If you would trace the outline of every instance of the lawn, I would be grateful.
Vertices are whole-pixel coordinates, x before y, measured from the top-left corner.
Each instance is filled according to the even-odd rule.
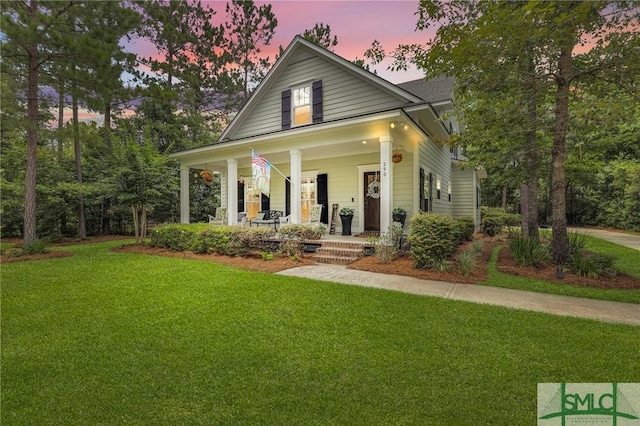
[[[236,270],[208,262],[110,252],[113,242],[70,247],[75,257],[2,265],[2,424],[319,424],[534,424],[536,415],[536,384],[540,382],[640,382],[640,328],[603,323],[282,276]]]

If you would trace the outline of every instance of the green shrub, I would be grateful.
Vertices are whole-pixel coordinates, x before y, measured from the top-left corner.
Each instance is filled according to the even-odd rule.
[[[409,241],[411,246],[410,255],[416,268],[442,269],[443,262],[452,255],[455,249],[453,227],[454,229],[454,220],[448,216],[440,214],[426,213],[421,213],[412,217],[410,223],[410,230]]]
[[[176,251],[184,251],[193,250],[200,227],[197,227],[189,225],[176,224],[172,225],[166,225],[153,228],[149,236],[151,245],[165,248]]]
[[[569,268],[578,275],[589,278],[599,278],[605,276],[611,276],[615,275],[615,271],[613,265],[615,258],[609,255],[598,253],[591,253],[583,251],[579,251],[572,254],[569,259]]]
[[[295,238],[290,238],[281,241],[279,247],[278,252],[281,256],[290,258],[294,259],[298,259],[302,254],[304,250],[304,246],[301,239]]]
[[[453,231],[456,245],[460,245],[462,243],[466,241],[471,241],[473,236],[475,227],[473,218],[461,218],[454,221]]]
[[[280,227],[279,235],[284,238],[296,238],[306,240],[319,240],[322,236],[326,230],[326,224],[288,224]]]
[[[258,227],[254,228],[248,227],[231,227],[232,231],[230,235],[228,250],[227,254],[233,256],[244,256],[271,248],[265,240],[266,239],[275,237],[275,230],[270,227]]]
[[[403,227],[401,223],[397,222],[393,222],[389,228],[389,231],[381,234],[379,238],[371,237],[367,240],[373,244],[374,254],[382,263],[387,263],[397,258],[399,252],[403,231]]]
[[[234,227],[222,226],[217,227],[210,227],[200,232],[195,239],[193,243],[192,249],[195,253],[202,254],[216,253],[219,254],[229,254],[229,244],[232,232]]]
[[[514,233],[510,236],[509,245],[509,249],[515,261],[521,266],[532,266],[536,267],[542,265],[550,260],[550,250],[549,246],[529,237]]]
[[[485,217],[482,221],[482,230],[485,235],[492,237],[500,234],[502,230],[503,222],[501,218],[493,216]]]
[[[32,243],[28,244],[23,247],[23,254],[40,254],[48,252],[47,246],[50,244],[50,240],[45,238],[43,239],[37,239]]]

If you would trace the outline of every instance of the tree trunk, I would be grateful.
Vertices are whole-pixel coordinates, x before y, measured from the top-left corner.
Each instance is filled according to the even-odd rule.
[[[527,63],[529,77],[528,84],[527,118],[528,124],[526,134],[525,159],[527,175],[527,180],[525,181],[527,202],[523,204],[522,214],[523,224],[523,235],[539,241],[538,201],[538,161],[537,138],[536,132],[538,127],[537,121],[538,91],[535,76],[535,64],[533,60],[533,50],[532,46],[528,45],[529,59]],[[525,204],[526,206],[526,215],[525,212]]]
[[[504,211],[506,211],[507,207],[508,187],[507,183],[506,182],[503,186],[502,191],[502,201],[501,206]]]
[[[554,263],[558,265],[565,264],[568,258],[569,250],[566,215],[566,188],[565,171],[566,149],[566,137],[569,120],[569,100],[572,44],[561,48],[558,60],[558,72],[556,76],[556,100],[554,134],[552,152],[552,233],[552,258]]]
[[[81,156],[80,133],[79,128],[78,105],[77,94],[74,89],[72,104],[73,102],[73,129],[74,147],[75,161],[77,182],[81,187],[83,182],[82,171]],[[79,224],[78,233],[79,238],[83,239],[86,238],[86,230],[84,206],[84,197],[80,193],[78,201],[78,220]]]
[[[105,148],[107,152],[111,152],[111,141],[110,137],[111,123],[111,113],[110,98],[105,102],[104,123],[104,140]],[[101,231],[102,235],[111,235],[110,222],[110,198],[105,198],[102,203],[102,221]]]
[[[132,208],[133,222],[134,234],[136,242],[137,244],[139,241],[139,231],[138,222],[139,224],[138,215],[138,209],[136,205],[132,205],[131,208]]]
[[[37,139],[38,117],[38,83],[39,73],[38,69],[39,63],[39,57],[37,45],[35,41],[27,47],[28,63],[27,92],[27,116],[28,120],[26,132],[26,160],[25,193],[24,222],[23,241],[24,247],[31,245],[36,241],[36,184],[37,162]],[[35,21],[38,7],[36,0],[32,0],[27,9],[29,19]]]

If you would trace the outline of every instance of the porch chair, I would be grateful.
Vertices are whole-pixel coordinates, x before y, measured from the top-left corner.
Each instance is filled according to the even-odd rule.
[[[246,226],[247,222],[247,212],[239,212],[238,214],[238,218],[237,222],[239,226]]]
[[[310,224],[320,224],[322,209],[323,209],[323,205],[321,204],[311,205],[307,223]]]
[[[290,215],[288,215],[279,218],[279,222],[280,226],[288,224],[290,224]]]
[[[218,207],[216,210],[216,216],[208,215],[209,219],[209,224],[218,224],[223,225],[226,221],[226,217],[227,209],[223,207]]]

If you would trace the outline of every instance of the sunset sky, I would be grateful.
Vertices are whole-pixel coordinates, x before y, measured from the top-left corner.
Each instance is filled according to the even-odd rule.
[[[338,44],[333,52],[347,59],[364,58],[364,53],[375,39],[380,41],[387,50],[401,43],[424,43],[427,37],[425,33],[414,31],[417,20],[415,15],[418,5],[418,0],[397,0],[375,1],[367,0],[340,1],[334,0],[312,1],[274,0],[270,1],[256,1],[257,6],[270,3],[278,22],[275,35],[270,46],[263,51],[273,60],[281,44],[285,49],[295,36],[313,27],[316,22],[331,26],[331,34],[338,37]],[[414,69],[407,72],[391,72],[386,70],[388,62],[375,67],[378,75],[394,83],[404,82],[422,77],[422,73]],[[216,23],[222,23],[226,18],[225,7],[226,1],[202,0],[203,5],[207,5],[216,11]],[[149,44],[139,42],[129,48],[138,54],[150,57]]]

